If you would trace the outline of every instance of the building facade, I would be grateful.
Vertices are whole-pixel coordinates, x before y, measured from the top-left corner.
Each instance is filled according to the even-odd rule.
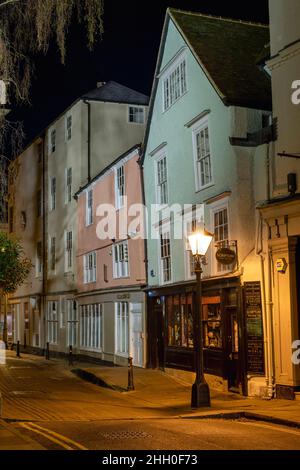
[[[12,202],[9,208],[9,225],[14,220],[18,221],[11,230],[23,240],[25,254],[31,259],[34,267],[28,281],[12,297],[13,313],[20,308],[21,313],[21,325],[30,332],[26,335],[26,345],[32,348],[44,349],[48,343],[52,353],[66,353],[70,345],[76,346],[75,330],[79,334],[78,326],[77,287],[77,265],[76,260],[78,227],[77,204],[74,198],[75,193],[116,158],[143,138],[146,119],[148,98],[144,95],[114,82],[98,83],[97,88],[79,99],[49,125],[37,141],[31,144],[23,154],[18,157],[19,164],[18,175],[10,187]],[[28,317],[34,326],[25,328],[23,319]],[[36,309],[39,313],[39,322],[31,320]],[[21,344],[25,344],[22,333],[19,337]],[[25,214],[26,225],[23,230]]]
[[[167,11],[151,98],[143,161],[146,203],[148,211],[156,204],[155,221],[149,219],[149,226],[157,233],[147,240],[148,284],[148,364],[152,367],[160,367],[177,375],[194,371],[193,331],[192,321],[195,298],[195,279],[192,259],[186,236],[198,226],[204,226],[214,234],[214,241],[207,255],[207,264],[204,268],[203,299],[204,363],[208,381],[215,387],[251,395],[263,395],[265,391],[264,337],[259,260],[255,251],[255,199],[253,191],[253,161],[255,150],[248,140],[248,136],[262,131],[265,122],[269,119],[271,106],[270,81],[256,66],[256,59],[270,37],[268,27],[179,11],[171,9]],[[225,248],[235,257],[228,266],[215,258],[218,251]],[[179,223],[184,234],[178,237],[175,233]],[[243,52],[243,60],[237,55],[236,43]],[[184,205],[186,218],[182,220]],[[256,317],[251,317],[254,307]]]
[[[128,357],[132,357],[134,366],[145,366],[146,330],[145,294],[143,289],[146,285],[144,239],[136,233],[137,226],[135,222],[137,209],[141,212],[139,225],[143,220],[144,215],[142,210],[143,196],[139,158],[140,147],[136,146],[118,158],[78,192],[78,235],[77,256],[78,290],[77,298],[79,313],[80,337],[77,345],[81,353],[93,354],[107,361],[122,365],[127,364]],[[106,211],[108,211],[110,220],[106,221]]]
[[[300,173],[300,140],[299,133],[300,111],[300,35],[299,31],[300,7],[298,0],[271,0],[269,4],[271,41],[270,46],[270,56],[266,63],[266,71],[270,74],[272,81],[273,113],[277,129],[277,139],[269,148],[265,160],[258,156],[255,161],[264,162],[263,172],[259,175],[265,175],[265,186],[268,190],[266,194],[258,199],[257,204],[262,224],[262,245],[261,249],[264,254],[264,273],[266,281],[266,308],[269,320],[273,350],[270,354],[269,363],[270,382],[277,397],[282,398],[294,399],[296,393],[300,391],[300,370],[296,360],[299,347],[300,329],[299,269],[300,263],[299,253],[300,219],[299,181]]]

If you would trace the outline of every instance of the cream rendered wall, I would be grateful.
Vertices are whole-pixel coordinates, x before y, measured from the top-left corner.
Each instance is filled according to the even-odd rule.
[[[129,123],[128,118],[129,108],[129,104],[90,101],[91,111],[91,179],[95,176],[111,163],[116,158],[137,144],[141,143],[143,139],[145,130],[145,124]],[[81,146],[82,162],[81,167],[82,171],[81,178],[81,185],[87,184],[87,159],[88,152],[87,148],[88,130],[88,106],[82,101],[80,102],[81,110],[81,125],[82,139]],[[147,118],[147,107],[144,107],[145,111],[145,123]]]

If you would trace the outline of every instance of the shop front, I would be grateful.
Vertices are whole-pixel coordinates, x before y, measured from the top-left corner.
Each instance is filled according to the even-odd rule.
[[[207,381],[215,387],[247,395],[247,330],[244,316],[245,306],[245,288],[241,286],[239,276],[216,281],[211,280],[203,281],[202,311],[203,337],[204,367]],[[192,373],[195,369],[194,343],[193,332],[193,315],[196,299],[196,284],[185,284],[176,286],[161,288],[148,292],[148,366],[154,368],[158,367],[164,370],[175,369]]]

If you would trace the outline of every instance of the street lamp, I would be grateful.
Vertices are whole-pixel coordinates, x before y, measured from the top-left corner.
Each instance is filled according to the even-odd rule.
[[[202,310],[202,292],[201,275],[203,271],[202,268],[202,260],[206,253],[213,238],[213,235],[205,230],[201,230],[194,232],[188,237],[190,246],[195,263],[195,270],[197,284],[196,297],[193,319],[193,327],[195,362],[195,368],[196,376],[195,381],[192,387],[192,391],[191,404],[192,408],[209,407],[210,405],[210,393],[208,384],[205,380],[204,373],[203,348],[203,333]]]

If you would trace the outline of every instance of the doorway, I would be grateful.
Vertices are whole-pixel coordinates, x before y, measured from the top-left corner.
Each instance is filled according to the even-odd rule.
[[[162,302],[160,297],[155,297],[148,300],[148,346],[149,356],[148,360],[149,366],[154,369],[164,369],[164,332],[165,328],[164,319],[164,314]]]
[[[144,363],[144,344],[143,321],[143,303],[132,303],[130,306],[130,322],[129,320],[130,328],[130,355],[133,359],[133,365],[139,367],[143,367]]]
[[[236,393],[240,393],[240,385],[239,362],[239,332],[238,315],[236,309],[228,309],[226,312],[226,327],[227,333],[226,352],[226,356],[228,387],[229,390]]]

